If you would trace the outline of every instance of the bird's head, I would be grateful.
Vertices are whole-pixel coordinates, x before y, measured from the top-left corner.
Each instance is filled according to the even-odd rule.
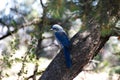
[[[64,31],[62,27],[60,25],[56,24],[52,26],[51,29],[52,30],[56,32],[59,31]]]

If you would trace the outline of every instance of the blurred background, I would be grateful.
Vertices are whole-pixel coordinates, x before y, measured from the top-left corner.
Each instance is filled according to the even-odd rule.
[[[120,13],[120,7],[119,0],[115,0],[112,2],[108,1],[110,0],[103,1],[105,0],[98,1],[100,0],[45,0],[0,0],[0,80],[37,80],[42,74],[46,68],[55,56],[56,56],[60,49],[60,47],[54,37],[53,32],[49,31],[52,25],[57,23],[63,26],[69,37],[70,38],[72,38],[78,31],[82,31],[86,29],[90,22],[94,19],[104,26],[106,26],[107,26],[106,30],[106,27],[104,29],[101,33],[103,36],[109,33],[109,29],[112,27],[108,27],[109,26],[114,24],[116,27],[120,27],[120,19],[115,17],[118,17]],[[86,65],[84,69],[74,80],[120,80],[120,42],[118,37],[112,36],[95,58],[87,65]],[[107,4],[108,6],[105,5]],[[109,5],[112,4],[114,5]]]

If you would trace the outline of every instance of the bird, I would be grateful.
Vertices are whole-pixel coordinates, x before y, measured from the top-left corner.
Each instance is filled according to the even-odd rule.
[[[63,26],[57,25],[59,24],[54,24],[51,28],[52,31],[53,29],[54,33],[54,34],[58,42],[61,46],[63,50],[66,63],[66,65],[69,69],[72,65],[72,62],[70,54],[70,41],[66,33],[62,27]]]

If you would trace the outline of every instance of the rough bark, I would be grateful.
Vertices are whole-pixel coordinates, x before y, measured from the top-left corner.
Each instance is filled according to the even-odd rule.
[[[67,68],[65,64],[65,61],[62,49],[59,53],[53,60],[45,71],[39,79],[40,80],[71,80],[79,74],[77,73],[80,73],[85,65],[94,57],[94,54],[95,56],[104,45],[109,38],[109,36],[102,38],[100,35],[100,26],[97,24],[92,24],[88,27],[91,27],[87,30],[82,32],[78,32],[71,40],[71,52],[72,62],[72,66],[71,68]]]

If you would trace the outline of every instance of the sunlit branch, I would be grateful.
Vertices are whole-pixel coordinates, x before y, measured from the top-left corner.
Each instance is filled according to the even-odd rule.
[[[24,23],[21,25],[16,27],[20,28],[19,29],[22,28],[32,25],[38,24],[40,21],[39,19],[34,19],[34,20],[30,22]],[[0,36],[0,40],[4,39],[5,38],[18,31],[18,29],[16,29],[12,31],[10,31],[6,34],[1,37]]]

